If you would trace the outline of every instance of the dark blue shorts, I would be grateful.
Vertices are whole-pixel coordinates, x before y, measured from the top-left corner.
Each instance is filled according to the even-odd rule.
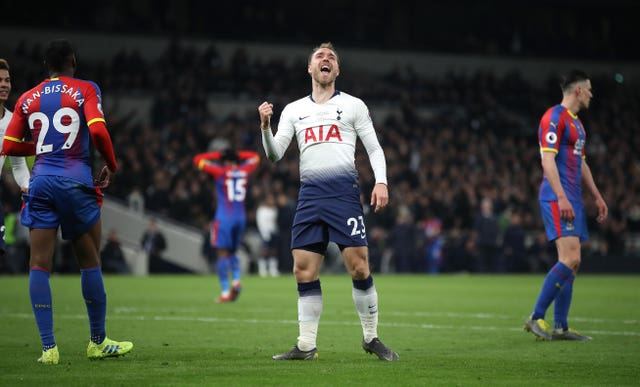
[[[100,208],[103,196],[100,190],[83,184],[76,180],[59,176],[42,175],[33,177],[29,185],[29,193],[23,195],[25,205],[21,214],[21,222],[25,227],[40,229],[55,229],[60,227],[62,232],[62,238],[66,240],[77,238],[91,229],[100,218]]]
[[[308,200],[299,200],[293,222],[291,248],[296,249],[310,246],[327,245],[330,240],[342,247],[359,246],[367,246],[366,231],[363,210],[359,196],[354,195],[353,197],[339,197]],[[314,248],[312,252],[318,250]]]
[[[560,237],[573,236],[577,236],[583,242],[588,240],[588,233],[584,208],[582,203],[575,202],[571,202],[575,214],[575,218],[572,222],[568,222],[560,218],[560,213],[557,201],[539,201],[543,221],[548,241],[552,241]]]
[[[261,239],[261,247],[265,249],[276,249],[278,245],[277,242],[278,242],[278,238],[275,236],[273,236],[268,240]]]
[[[215,219],[211,224],[211,246],[217,248],[226,249],[232,251],[236,251],[240,246],[246,226],[246,218],[242,217],[237,217],[235,218],[227,218]]]

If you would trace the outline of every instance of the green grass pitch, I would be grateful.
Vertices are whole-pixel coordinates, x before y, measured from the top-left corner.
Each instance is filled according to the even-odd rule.
[[[388,386],[519,386],[523,385],[598,386],[640,386],[640,275],[579,275],[575,283],[570,325],[581,332],[593,336],[592,342],[541,342],[522,330],[523,321],[530,313],[543,280],[544,275],[374,275],[379,297],[379,336],[400,355],[400,361],[391,363],[378,360],[360,348],[361,328],[351,297],[351,281],[346,274],[321,275],[324,305],[318,336],[319,359],[315,362],[280,362],[271,360],[271,355],[288,350],[297,338],[297,293],[294,277],[264,278],[245,275],[241,297],[235,303],[215,304],[220,289],[215,275],[162,275],[146,277],[104,275],[108,299],[107,333],[112,339],[134,341],[133,352],[122,358],[88,361],[85,351],[88,340],[88,324],[78,275],[51,275],[54,312],[54,329],[61,358],[58,366],[43,366],[35,362],[42,351],[28,296],[28,276],[0,276],[0,386]],[[552,322],[553,310],[551,306],[546,320]]]

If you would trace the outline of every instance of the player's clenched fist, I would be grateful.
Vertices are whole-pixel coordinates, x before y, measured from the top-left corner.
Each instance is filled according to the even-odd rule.
[[[260,115],[261,127],[262,130],[266,130],[270,129],[270,119],[273,114],[273,104],[269,103],[265,101],[259,106],[258,110]]]

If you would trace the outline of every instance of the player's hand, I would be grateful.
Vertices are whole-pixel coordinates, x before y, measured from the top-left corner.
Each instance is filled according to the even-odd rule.
[[[372,192],[370,205],[374,208],[374,212],[378,212],[388,205],[389,200],[388,191],[387,185],[382,183],[377,183],[374,187]]]
[[[565,220],[566,221],[573,221],[575,218],[575,213],[573,207],[569,201],[565,196],[558,198],[558,206],[560,214],[561,219]]]
[[[108,187],[110,183],[113,174],[105,164],[100,172],[98,176],[94,181],[95,186],[102,189]]]
[[[260,117],[260,125],[262,130],[266,130],[270,128],[270,120],[273,114],[273,104],[269,103],[265,101],[258,108],[258,109]]]
[[[606,219],[608,215],[608,208],[603,198],[599,197],[600,198],[597,198],[595,203],[598,209],[598,215],[596,219],[598,223],[603,223]]]

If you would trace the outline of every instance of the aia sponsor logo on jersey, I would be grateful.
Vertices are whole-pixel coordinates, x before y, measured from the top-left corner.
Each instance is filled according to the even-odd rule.
[[[311,143],[322,142],[343,142],[340,131],[338,126],[334,124],[329,126],[325,125],[318,126],[305,129],[305,144]]]

